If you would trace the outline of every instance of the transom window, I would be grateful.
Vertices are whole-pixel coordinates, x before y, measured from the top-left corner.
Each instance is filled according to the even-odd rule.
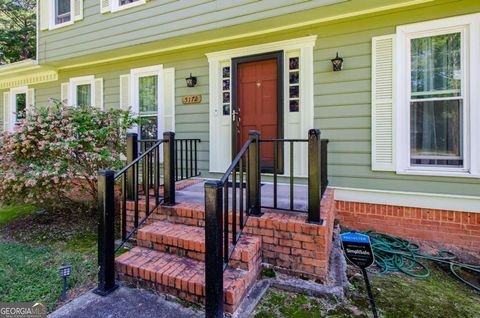
[[[464,124],[463,115],[465,102],[462,90],[463,81],[462,56],[462,32],[451,33],[410,39],[410,58],[411,62],[410,91],[410,164],[414,166],[436,166],[463,167],[463,146]]]
[[[65,23],[70,22],[72,18],[72,5],[71,0],[56,0],[54,1],[55,11],[55,25],[57,25]]]

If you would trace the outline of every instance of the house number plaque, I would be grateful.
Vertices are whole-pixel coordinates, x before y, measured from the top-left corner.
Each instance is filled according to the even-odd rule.
[[[202,96],[200,95],[188,95],[190,96],[186,96],[182,97],[182,103],[185,104],[197,104],[201,103],[202,99]]]

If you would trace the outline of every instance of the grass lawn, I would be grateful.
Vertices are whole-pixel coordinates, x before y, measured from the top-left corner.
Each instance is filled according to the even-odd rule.
[[[50,313],[61,303],[62,280],[59,276],[58,267],[63,264],[69,264],[73,266],[72,276],[68,279],[68,295],[69,299],[95,286],[96,276],[96,245],[95,222],[94,217],[69,213],[51,213],[43,211],[39,211],[29,206],[21,207],[14,207],[0,208],[0,263],[0,302],[39,301],[46,304]]]
[[[35,211],[35,207],[27,205],[23,206],[14,206],[4,207],[0,208],[0,226],[4,225],[20,217],[31,213]]]
[[[432,275],[426,279],[416,279],[398,274],[393,274],[384,276],[370,275],[370,279],[373,286],[373,291],[380,317],[403,318],[415,317],[422,318],[458,318],[462,317],[469,318],[475,318],[480,317],[480,294],[458,282],[449,274],[442,269],[431,265]],[[350,280],[352,287],[349,291],[345,302],[309,297],[299,294],[290,293],[273,288],[268,291],[257,308],[255,318],[274,318],[288,317],[294,318],[333,317],[339,318],[356,317],[372,317],[370,307],[363,280],[362,275],[351,275]]]

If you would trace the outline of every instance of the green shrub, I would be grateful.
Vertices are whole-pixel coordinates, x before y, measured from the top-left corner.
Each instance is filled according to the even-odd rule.
[[[73,207],[77,203],[92,205],[97,195],[97,171],[104,169],[118,169],[124,165],[126,130],[135,123],[130,113],[118,110],[101,111],[93,107],[69,107],[57,101],[52,101],[52,106],[35,108],[28,111],[27,115],[17,126],[14,132],[3,132],[0,136],[0,201],[4,204],[31,204],[42,207],[67,209]]]

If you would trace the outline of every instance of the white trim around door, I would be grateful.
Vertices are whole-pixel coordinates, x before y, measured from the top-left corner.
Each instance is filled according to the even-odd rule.
[[[226,96],[231,96],[232,87],[225,88],[224,81],[228,79],[232,83],[230,75],[231,60],[235,58],[278,51],[283,51],[284,55],[284,127],[284,138],[307,138],[309,129],[314,128],[313,65],[313,50],[318,36],[309,36],[300,38],[251,46],[210,53],[206,54],[209,62],[209,94],[210,98],[209,111],[210,134],[209,171],[213,173],[217,172],[224,173],[231,161],[231,106],[231,101]],[[298,74],[299,78],[299,107],[292,110],[290,106],[289,85],[289,58],[298,58],[299,64]],[[301,164],[307,156],[307,148],[298,150],[297,164],[295,164],[295,176],[307,176],[306,166]],[[289,153],[284,151],[285,166],[289,166]]]

